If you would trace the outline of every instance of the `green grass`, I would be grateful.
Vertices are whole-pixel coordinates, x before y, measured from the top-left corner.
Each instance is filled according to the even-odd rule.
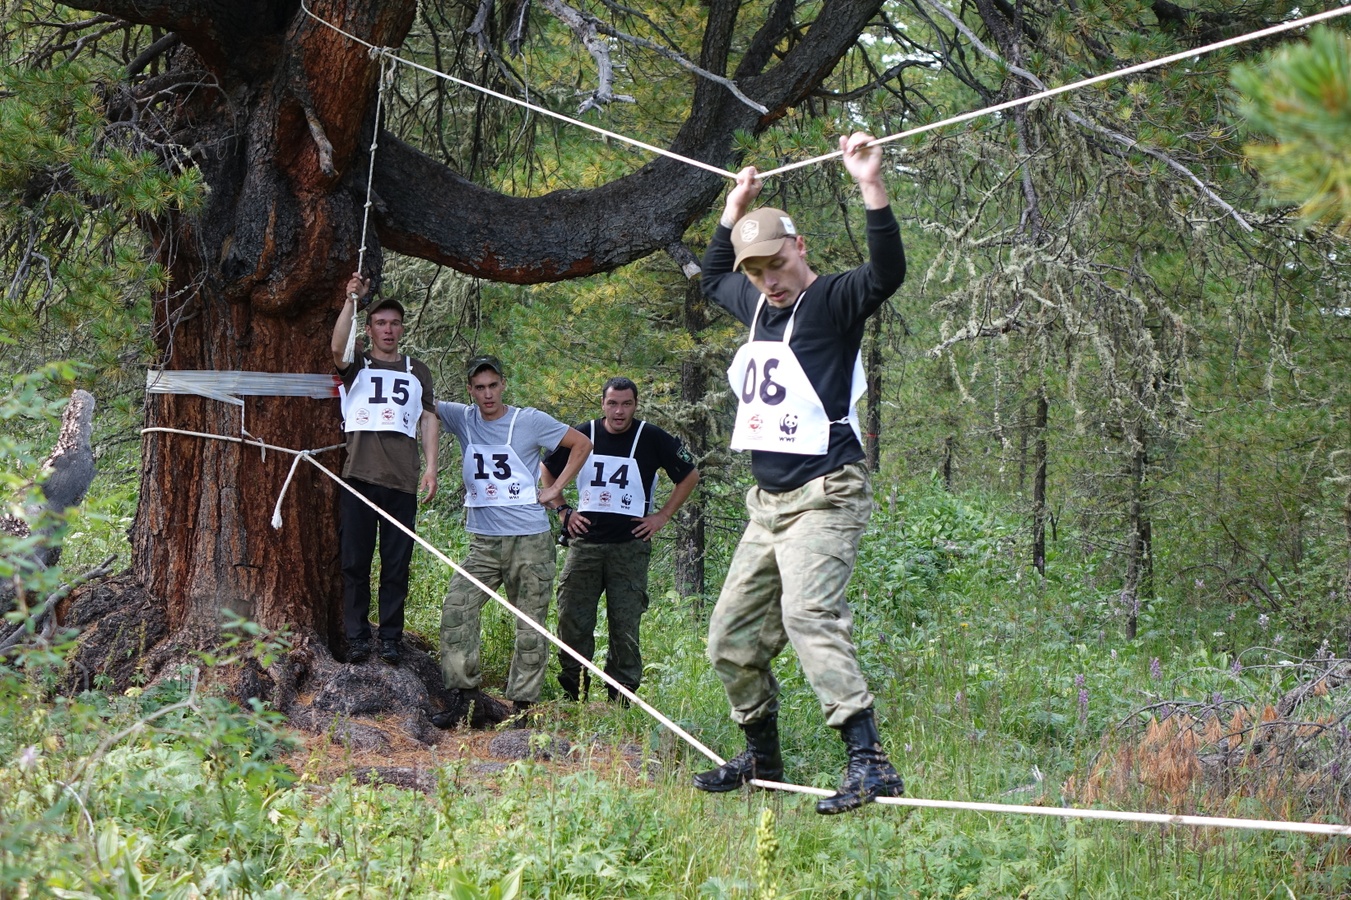
[[[435,796],[290,772],[276,763],[276,723],[192,692],[186,678],[127,696],[87,695],[68,701],[42,693],[40,671],[60,658],[30,655],[0,673],[0,895],[95,897],[510,896],[576,898],[954,897],[1237,898],[1337,896],[1351,890],[1344,839],[882,807],[829,819],[814,814],[812,797],[761,793],[708,796],[689,787],[689,774],[707,763],[636,709],[584,707],[558,723],[563,732],[611,746],[638,744],[653,764],[645,781],[618,762],[567,775],[530,762],[514,764],[488,788],[459,762],[442,766]],[[1290,686],[1280,667],[1229,670],[1235,649],[1250,663],[1274,651],[1233,645],[1241,631],[1271,643],[1275,635],[1236,621],[1221,631],[1189,602],[1161,600],[1142,615],[1141,638],[1127,643],[1112,592],[1096,582],[1097,559],[1053,554],[1045,582],[1021,566],[1017,530],[980,502],[917,486],[894,508],[879,509],[861,552],[852,590],[861,663],[875,693],[884,738],[912,796],[1025,804],[1076,802],[1062,787],[1088,778],[1112,728],[1159,698],[1272,698]],[[725,756],[738,751],[741,740],[704,655],[704,626],[686,601],[671,595],[665,560],[659,559],[644,631],[644,698]],[[845,757],[789,651],[777,663],[788,778],[828,788],[836,783]],[[1265,817],[1307,815],[1299,795],[1215,799],[1196,790],[1174,798],[1187,813]],[[409,627],[434,637],[447,575],[419,554]],[[492,606],[485,610],[487,680],[504,678],[512,624]],[[465,538],[453,519],[427,514],[419,530],[457,559]],[[1140,783],[1100,800],[1113,808],[1157,810],[1158,798]]]

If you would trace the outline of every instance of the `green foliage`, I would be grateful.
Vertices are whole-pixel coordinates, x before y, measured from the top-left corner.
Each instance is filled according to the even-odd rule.
[[[136,129],[106,121],[108,95],[119,72],[96,55],[89,64],[80,56],[54,53],[44,42],[49,33],[32,25],[37,14],[29,4],[6,4],[0,26],[0,169],[0,194],[10,199],[0,205],[0,265],[6,279],[0,302],[0,344],[7,345],[6,356],[21,368],[32,368],[47,358],[82,358],[105,386],[137,378],[151,348],[149,330],[150,298],[168,290],[168,273],[163,263],[151,260],[142,234],[133,226],[137,221],[200,209],[205,192],[195,167],[167,170],[151,146],[141,141]]]
[[[217,893],[247,896],[668,897],[1049,897],[1264,896],[1283,883],[1298,896],[1329,896],[1348,889],[1348,874],[1322,839],[1217,831],[1204,834],[1019,816],[875,807],[844,817],[818,817],[813,798],[761,793],[714,797],[689,788],[689,772],[706,764],[633,708],[543,704],[543,727],[574,737],[573,772],[521,761],[486,781],[471,763],[442,763],[434,796],[280,765],[287,738],[264,710],[239,710],[202,691],[193,668],[116,697],[93,691],[68,700],[44,694],[39,668],[61,665],[59,654],[0,660],[0,880],[0,894],[179,897]],[[981,497],[956,497],[923,480],[886,490],[860,553],[854,584],[855,634],[880,713],[883,737],[913,796],[1056,805],[1076,800],[1061,787],[1093,770],[1103,737],[1141,707],[1164,700],[1205,705],[1216,693],[1254,703],[1290,690],[1297,680],[1279,652],[1245,645],[1241,672],[1224,646],[1239,635],[1213,636],[1185,606],[1158,610],[1135,643],[1120,641],[1096,561],[1060,544],[1044,581],[1010,554],[1019,527]],[[644,697],[722,752],[736,751],[742,736],[728,721],[724,696],[703,655],[704,627],[657,584],[647,621]],[[789,651],[779,661],[784,746],[791,780],[834,786],[844,755]],[[285,646],[247,623],[236,623],[233,643],[214,660],[267,659]],[[1249,799],[1244,814],[1297,817],[1300,809]],[[1115,808],[1153,808],[1142,790],[1103,801]],[[1269,647],[1285,626],[1274,622],[1247,635]],[[642,773],[624,763],[623,747],[638,749]]]
[[[1351,36],[1320,26],[1309,33],[1307,43],[1286,45],[1262,61],[1235,66],[1230,80],[1237,94],[1235,109],[1260,141],[1248,144],[1244,150],[1264,179],[1274,203],[1298,206],[1301,223],[1351,234],[1351,124]]]

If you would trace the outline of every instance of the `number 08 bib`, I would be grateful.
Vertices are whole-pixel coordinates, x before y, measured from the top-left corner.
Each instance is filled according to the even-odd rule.
[[[806,455],[824,455],[829,449],[830,427],[833,422],[797,358],[789,346],[796,314],[796,305],[781,341],[755,340],[755,326],[764,303],[762,294],[752,321],[750,340],[739,349],[728,370],[729,384],[738,397],[738,410],[731,442],[733,451],[755,450]],[[861,358],[856,357],[851,385],[849,414],[844,420],[859,434],[855,404],[865,389]]]

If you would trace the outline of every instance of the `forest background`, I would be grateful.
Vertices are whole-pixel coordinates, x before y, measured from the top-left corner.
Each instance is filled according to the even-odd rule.
[[[889,146],[890,188],[911,263],[906,284],[869,329],[867,429],[879,505],[853,588],[861,651],[893,751],[912,795],[1343,822],[1347,799],[1346,601],[1351,592],[1351,282],[1346,273],[1348,46],[1334,24],[1297,55],[1268,60],[1276,41],[1240,48]],[[875,810],[844,822],[821,822],[793,801],[756,794],[742,803],[690,796],[687,755],[635,710],[557,707],[558,726],[582,747],[640,747],[646,779],[596,762],[568,771],[524,761],[487,784],[453,762],[439,769],[433,796],[313,772],[283,753],[288,734],[262,704],[240,709],[197,685],[203,671],[285,651],[286,630],[252,622],[199,662],[121,680],[86,670],[84,691],[65,691],[77,638],[33,629],[4,660],[0,891],[75,896],[364,893],[604,896],[1327,896],[1347,891],[1345,840]],[[32,627],[45,598],[115,554],[124,566],[141,482],[144,371],[166,353],[154,306],[199,287],[176,283],[155,223],[198,214],[211,199],[190,151],[109,116],[130,91],[167,75],[172,34],[43,4],[6,3],[0,143],[3,212],[6,493],[31,483],[71,386],[95,393],[98,475],[86,504],[53,531],[65,544],[60,566],[25,576],[8,621]],[[593,278],[510,286],[395,253],[381,254],[385,290],[409,305],[409,351],[432,363],[439,395],[460,399],[459,360],[496,351],[510,367],[509,398],[575,422],[595,415],[601,381],[625,373],[642,385],[645,415],[688,441],[705,476],[697,497],[659,543],[644,695],[726,753],[738,741],[702,655],[703,624],[740,526],[745,463],[724,450],[732,405],[721,375],[740,330],[702,304],[689,268],[716,220],[716,202],[677,245]],[[885,3],[817,90],[764,128],[735,135],[733,157],[765,167],[827,151],[841,131],[885,133],[1334,6],[1273,3],[1004,4]],[[439,69],[461,67],[565,112],[662,146],[688,111],[690,74],[672,56],[695,57],[709,7],[595,5],[627,103],[600,96],[597,68],[557,3],[533,12],[518,57],[472,31],[478,7],[424,2],[399,53]],[[644,162],[614,143],[401,69],[386,91],[386,129],[495,190],[522,197],[597,187]],[[772,179],[765,200],[794,211],[821,272],[862,260],[857,197],[835,163]],[[782,664],[791,771],[805,782],[830,787],[841,759],[790,656]],[[447,573],[420,556],[410,626],[432,638]],[[454,491],[420,512],[419,530],[454,556],[465,547]],[[792,16],[779,55],[810,34],[818,6],[783,4]],[[511,622],[488,618],[488,656],[510,644]],[[10,576],[33,544],[5,540]],[[747,4],[747,30],[772,15]]]

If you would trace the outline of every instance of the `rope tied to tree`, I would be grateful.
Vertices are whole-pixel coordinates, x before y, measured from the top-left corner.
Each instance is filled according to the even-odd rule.
[[[375,114],[368,156],[368,168],[357,271],[364,276],[370,214],[373,203],[373,180],[385,91],[392,84],[396,67],[392,53],[387,48],[371,46],[368,53],[371,58],[380,57]],[[358,326],[358,296],[354,293],[349,295],[353,302],[352,318],[343,355],[344,365],[350,365],[355,357],[355,345]]]

